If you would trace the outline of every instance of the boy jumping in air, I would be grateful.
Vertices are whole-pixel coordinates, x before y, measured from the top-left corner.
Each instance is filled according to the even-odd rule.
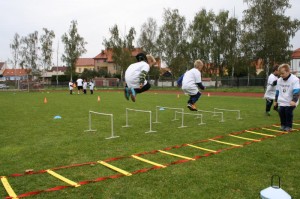
[[[131,64],[127,69],[125,73],[125,81],[126,85],[124,90],[125,96],[125,97],[128,101],[130,96],[133,102],[137,101],[136,100],[136,94],[144,92],[150,89],[151,85],[147,82],[146,77],[150,69],[156,62],[156,61],[152,55],[146,55],[143,53],[139,53],[136,57],[136,58],[138,62],[136,63]]]
[[[188,101],[187,108],[188,108],[192,111],[197,111],[195,104],[197,102],[201,95],[198,88],[199,88],[202,90],[206,89],[205,88],[202,83],[201,80],[201,71],[203,67],[203,62],[200,60],[196,60],[194,63],[194,68],[191,69],[186,72],[183,77],[182,84],[182,89],[184,92],[185,93],[189,95],[190,97]]]

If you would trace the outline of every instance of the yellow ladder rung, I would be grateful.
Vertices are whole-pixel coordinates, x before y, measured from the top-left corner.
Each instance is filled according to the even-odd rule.
[[[242,145],[235,144],[226,142],[218,141],[220,140],[208,139],[211,141],[223,144],[234,146],[242,147]]]
[[[294,123],[292,124],[296,125],[300,125],[300,124]]]
[[[99,163],[111,169],[123,174],[127,176],[131,176],[132,174],[131,173],[116,167],[103,161],[96,161]]]
[[[251,131],[246,130],[244,131],[249,133],[261,135],[272,137],[276,137],[277,136],[273,135],[262,133]]]
[[[196,159],[185,156],[180,155],[168,152],[160,150],[158,150],[159,152],[169,155],[174,156],[185,159],[190,160],[194,160]]]
[[[238,136],[229,134],[229,136],[230,136],[241,139],[253,141],[262,141],[260,140],[249,138]]]
[[[53,176],[65,182],[70,185],[75,186],[73,187],[77,187],[81,186],[81,185],[73,181],[68,179],[61,175],[49,169],[45,171],[48,171],[46,172]]]
[[[213,153],[217,152],[217,151],[209,149],[208,149],[201,147],[189,144],[187,144],[188,146],[196,148],[202,150],[211,152],[215,152]]]
[[[154,165],[160,167],[165,168],[167,167],[161,164],[157,163],[156,163],[152,161],[145,159],[135,155],[132,155],[132,157],[141,161]]]
[[[14,199],[18,199],[18,198],[15,192],[14,192],[7,179],[5,176],[1,176],[1,181],[5,189],[10,197]]]
[[[262,129],[274,132],[282,133],[286,134],[288,133],[283,131],[272,129],[266,128],[262,128]],[[274,125],[272,126],[277,127],[278,127],[280,126]]]

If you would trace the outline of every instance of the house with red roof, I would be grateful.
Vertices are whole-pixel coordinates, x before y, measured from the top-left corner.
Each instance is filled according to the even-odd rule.
[[[3,73],[3,76],[4,80],[24,80],[28,79],[28,75],[30,71],[29,71],[26,69],[5,69]]]
[[[65,66],[54,66],[49,70],[43,71],[41,77],[43,79],[44,83],[50,83],[51,81],[52,76],[59,76],[64,75],[67,69],[67,67]]]
[[[86,69],[91,70],[95,69],[95,62],[93,58],[78,58],[76,64],[75,72],[80,74]]]
[[[291,68],[294,73],[295,71],[295,73],[299,78],[300,74],[300,48],[299,48],[294,51],[293,52],[291,56]]]
[[[102,70],[104,70],[111,74],[115,74],[121,70],[121,67],[116,65],[113,59],[113,50],[112,48],[108,48],[106,49],[101,51],[97,56],[93,58],[95,62],[95,68],[97,71]],[[135,57],[138,53],[142,52],[142,49],[140,48],[134,48],[131,52],[131,56]]]

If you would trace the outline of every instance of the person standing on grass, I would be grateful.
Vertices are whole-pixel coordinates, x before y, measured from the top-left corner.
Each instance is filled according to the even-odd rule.
[[[87,83],[86,79],[84,79],[83,86],[83,93],[86,94],[87,88],[88,83]]]
[[[73,88],[73,83],[70,79],[69,84],[69,88],[70,94],[72,94]]]
[[[130,96],[132,98],[131,99],[134,103],[136,100],[136,94],[144,92],[150,89],[151,85],[150,84],[146,79],[146,77],[150,69],[156,62],[155,58],[151,55],[147,55],[143,53],[139,53],[136,57],[136,58],[138,62],[130,65],[125,72],[125,86],[124,91],[125,97],[128,101]]]
[[[182,82],[182,89],[184,92],[184,93],[189,95],[190,97],[187,103],[187,108],[188,108],[192,111],[197,111],[195,104],[197,102],[201,95],[198,88],[199,88],[202,90],[206,89],[205,88],[202,83],[201,80],[201,71],[203,67],[203,62],[200,60],[196,60],[194,63],[194,68],[191,69],[186,72],[183,77]]]
[[[280,76],[280,77],[277,81],[274,108],[278,108],[279,115],[281,124],[280,130],[286,131],[288,132],[292,130],[293,118],[293,112],[296,106],[298,105],[299,101],[300,86],[299,82],[299,78],[292,74],[291,74],[290,70],[290,66],[287,64],[281,64],[278,69]]]
[[[276,88],[278,77],[279,72],[278,71],[278,65],[277,65],[275,66],[274,66],[271,74],[269,75],[267,83],[266,91],[264,95],[264,97],[266,100],[266,109],[265,107],[266,115],[269,116],[270,116],[270,111],[273,104],[273,102],[275,99]]]
[[[83,80],[79,77],[76,81],[77,84],[78,94],[80,94],[80,90],[84,89],[83,88]]]
[[[89,85],[90,93],[93,94],[94,87],[94,83],[93,80],[90,80]]]

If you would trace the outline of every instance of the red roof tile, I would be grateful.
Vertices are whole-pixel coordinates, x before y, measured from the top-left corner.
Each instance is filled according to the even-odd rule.
[[[297,59],[298,58],[299,60],[300,56],[300,48],[297,49],[292,53],[291,58],[293,59]]]
[[[76,66],[94,66],[94,59],[92,58],[78,58],[76,64]]]
[[[27,70],[25,69],[5,69],[3,73],[4,78],[5,77],[14,76],[23,76],[27,75]]]
[[[113,49],[111,48],[109,48],[105,50],[100,51],[102,52],[100,53],[95,57],[92,59],[103,59],[107,61],[105,62],[114,62],[112,57],[113,53]],[[142,49],[140,48],[134,48],[131,53],[132,56],[136,56],[138,53],[142,52]]]

